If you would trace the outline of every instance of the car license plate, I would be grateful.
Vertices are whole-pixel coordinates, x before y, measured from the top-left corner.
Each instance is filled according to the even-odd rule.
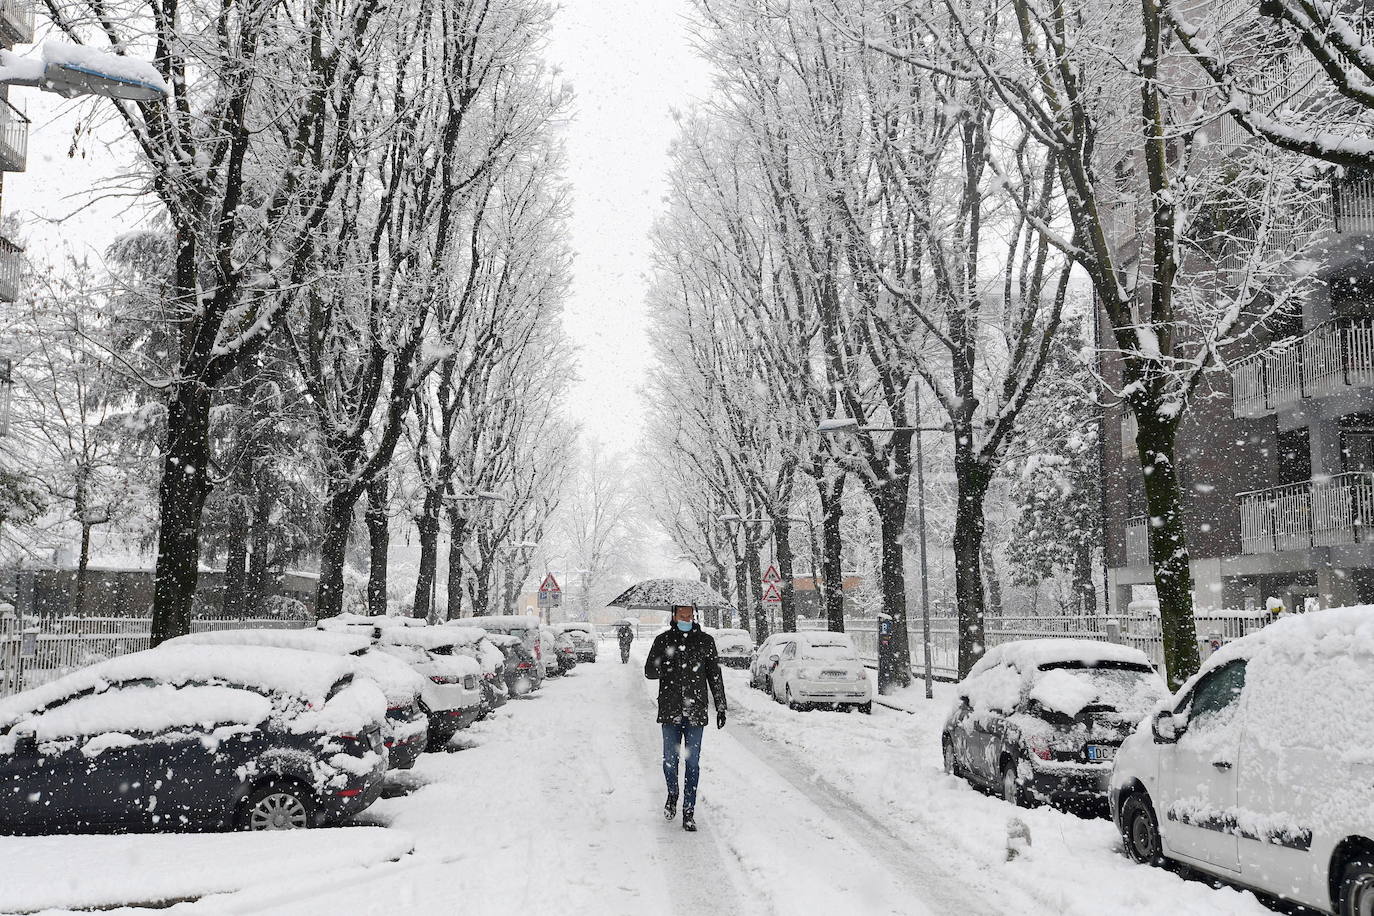
[[[845,679],[847,676],[847,672],[843,671],[822,671],[821,676],[822,679],[837,680]]]
[[[1113,746],[1095,745],[1086,745],[1086,753],[1088,761],[1109,761],[1114,760],[1117,748]]]

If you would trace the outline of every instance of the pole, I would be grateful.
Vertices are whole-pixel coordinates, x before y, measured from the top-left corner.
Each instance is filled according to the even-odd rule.
[[[931,625],[928,580],[927,536],[925,513],[923,438],[923,432],[918,431],[915,435],[917,484],[917,510],[918,544],[921,569],[921,588],[925,695],[927,699],[933,699]],[[918,427],[920,424],[920,398],[918,390],[915,408]]]

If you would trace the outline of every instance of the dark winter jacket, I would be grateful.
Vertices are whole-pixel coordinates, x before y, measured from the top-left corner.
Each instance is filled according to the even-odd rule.
[[[726,697],[714,639],[694,623],[691,630],[684,633],[673,626],[655,638],[646,660],[645,678],[659,680],[658,711],[657,721],[662,724],[674,724],[684,717],[694,726],[706,726],[710,720],[707,693],[708,686],[718,712],[726,711]]]
[[[622,649],[628,648],[633,640],[633,632],[627,627],[622,627],[619,631],[618,636],[619,644]]]

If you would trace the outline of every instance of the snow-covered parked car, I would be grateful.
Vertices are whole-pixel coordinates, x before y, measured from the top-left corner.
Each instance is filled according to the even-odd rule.
[[[492,631],[487,633],[487,641],[502,652],[505,660],[504,671],[508,693],[512,697],[520,697],[528,695],[532,691],[535,665],[534,657],[519,637]]]
[[[229,646],[176,646],[136,652],[91,666],[0,701],[0,831],[178,830],[238,827],[255,830],[315,826],[348,818],[370,805],[381,793],[388,757],[382,737],[386,700],[374,682],[358,676],[354,659],[288,649]]]
[[[795,637],[796,633],[775,633],[766,638],[753,652],[750,663],[750,686],[772,693],[771,679],[772,673],[781,658],[781,654]]]
[[[458,730],[469,727],[483,712],[480,663],[455,648],[466,643],[464,635],[448,627],[430,626],[426,627],[389,627],[381,629],[377,636],[379,650],[403,660],[427,680],[421,695],[422,706],[428,718],[428,750],[437,750],[444,747]]]
[[[599,635],[593,623],[582,621],[574,621],[553,625],[555,631],[566,633],[571,639],[575,647],[577,661],[595,663],[597,659]]]
[[[498,615],[466,618],[448,622],[450,625],[473,626],[492,632],[518,637],[530,656],[529,668],[523,670],[530,674],[530,690],[536,690],[541,687],[547,672],[546,665],[551,661],[556,667],[556,661],[545,658],[545,642],[551,643],[539,619],[531,615]]]
[[[742,629],[724,628],[722,629],[711,629],[707,631],[715,640],[719,661],[722,666],[740,668],[749,668],[753,646],[753,641],[748,631]]]
[[[1226,645],[1210,656],[1195,676],[1122,745],[1111,780],[1111,808],[1128,854],[1137,861],[1158,864],[1171,859],[1208,874],[1324,912],[1351,916],[1374,913],[1374,735],[1370,724],[1374,701],[1374,606],[1321,610],[1279,620],[1259,632]]]
[[[1105,811],[1108,782],[1116,752],[1132,729],[1168,692],[1144,653],[1131,647],[1093,640],[1047,638],[1008,642],[989,649],[958,686],[956,702],[942,731],[945,771],[1000,793],[1009,803],[1021,805],[1048,802],[1082,810]]]
[[[779,658],[769,677],[773,698],[793,709],[806,709],[818,706],[826,706],[847,711],[857,708],[864,713],[871,713],[873,695],[867,668],[860,659],[851,638],[847,634],[824,631],[805,631],[791,634],[778,653]]]
[[[575,667],[578,661],[577,647],[569,633],[551,629],[550,634],[553,640],[555,656],[560,674],[567,673]]]
[[[318,652],[338,656],[350,656],[355,659],[359,674],[372,680],[382,689],[387,701],[387,713],[383,733],[392,769],[412,768],[428,742],[428,718],[421,705],[421,697],[426,684],[425,678],[401,660],[383,652],[363,633],[295,629],[243,628],[206,631],[186,635],[167,641],[164,646],[193,645],[221,645],[262,646]]]
[[[483,709],[478,719],[484,718],[507,702],[509,693],[504,674],[505,655],[489,639],[494,635],[480,628],[473,627],[451,626],[447,628],[464,637],[465,642],[455,645],[455,652],[466,655],[477,661],[481,669],[481,686],[483,698]]]

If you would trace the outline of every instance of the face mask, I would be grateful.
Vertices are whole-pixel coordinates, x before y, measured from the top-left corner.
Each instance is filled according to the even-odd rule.
[[[680,631],[687,632],[691,630],[692,626],[692,622],[676,621],[676,626]]]

